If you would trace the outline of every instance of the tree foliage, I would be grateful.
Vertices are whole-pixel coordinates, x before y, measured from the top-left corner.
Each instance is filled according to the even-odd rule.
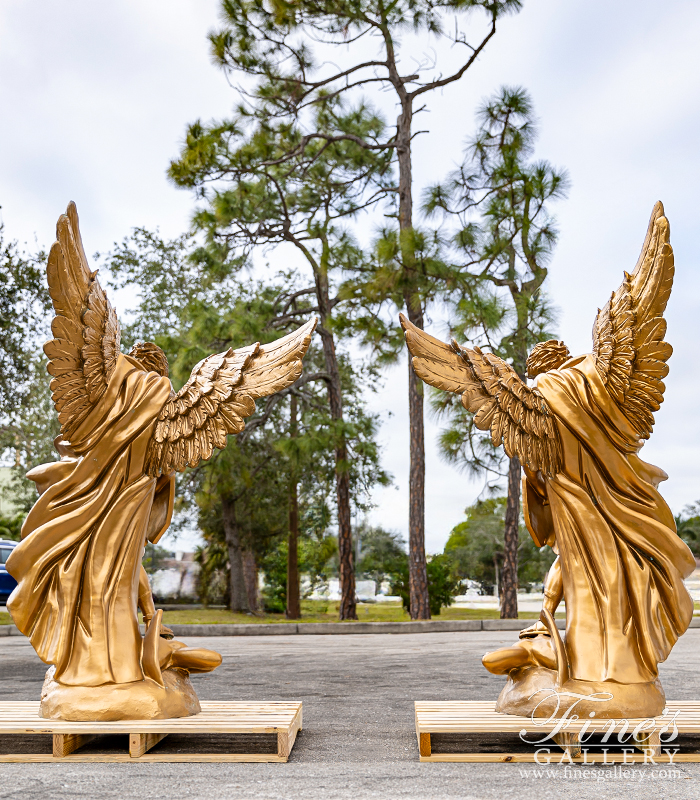
[[[35,356],[48,332],[47,316],[50,303],[45,274],[46,255],[42,252],[29,255],[23,252],[15,242],[5,240],[3,227],[0,223],[0,421],[14,418],[20,408],[27,400],[34,374],[33,363]]]
[[[425,192],[424,207],[427,214],[443,219],[446,247],[445,256],[456,266],[452,276],[456,282],[451,326],[455,333],[495,353],[512,365],[524,380],[526,356],[534,344],[552,337],[554,312],[542,289],[559,232],[549,204],[566,196],[569,182],[566,172],[533,157],[537,130],[532,102],[525,89],[504,87],[482,105],[478,114],[479,128],[467,146],[464,161],[446,180],[431,187]],[[491,458],[481,459],[475,451],[464,452],[453,438],[446,442],[445,452],[456,459],[476,465],[477,469],[489,469]],[[442,393],[435,407],[440,410],[460,404]]]
[[[259,565],[278,586],[279,559],[286,533],[292,480],[300,496],[302,527],[302,560],[313,572],[316,582],[327,567],[329,530],[338,521],[334,515],[316,511],[329,508],[337,465],[333,457],[340,439],[345,444],[346,460],[342,466],[356,509],[364,509],[372,486],[389,480],[379,467],[375,417],[366,413],[361,395],[361,374],[342,353],[337,360],[338,380],[345,399],[344,418],[334,419],[328,408],[324,352],[315,338],[304,360],[304,374],[292,387],[263,400],[241,434],[230,438],[227,448],[186,475],[181,483],[181,500],[195,505],[206,545],[199,552],[201,594],[210,599],[209,579],[216,584],[223,569],[227,574],[228,601],[240,611],[255,605],[243,590],[244,574],[250,591]],[[296,314],[297,277],[292,271],[273,276],[264,283],[246,278],[241,261],[229,257],[230,250],[198,247],[192,236],[166,242],[154,233],[138,230],[105,258],[116,284],[138,289],[140,302],[127,327],[132,337],[152,338],[166,351],[176,387],[187,379],[191,366],[212,352],[248,345],[253,341],[270,342],[296,327],[310,315],[307,308]],[[298,432],[291,436],[290,403],[293,396],[299,412]]]
[[[700,557],[700,500],[689,504],[675,518],[678,534],[689,547],[696,558]]]
[[[427,571],[430,611],[431,615],[436,616],[440,614],[443,607],[449,607],[457,596],[463,592],[465,587],[464,582],[453,572],[451,560],[442,553],[428,557],[427,562]],[[391,593],[401,597],[403,606],[410,615],[411,600],[409,582],[408,562],[407,560],[392,574]]]
[[[217,247],[233,243],[242,248],[285,242],[292,245],[312,269],[317,306],[329,377],[329,404],[335,420],[343,417],[334,362],[337,336],[349,322],[372,337],[375,346],[387,343],[377,313],[365,314],[362,302],[353,306],[361,312],[354,317],[336,306],[354,295],[380,303],[389,298],[405,307],[412,321],[422,326],[426,282],[417,255],[413,225],[411,151],[414,134],[413,120],[427,94],[461,80],[495,33],[498,18],[520,9],[520,0],[451,0],[437,5],[430,0],[406,0],[388,5],[381,1],[327,3],[274,0],[271,7],[258,0],[221,0],[221,27],[210,35],[213,59],[237,90],[240,101],[233,118],[204,125],[199,121],[190,126],[181,158],[171,164],[170,177],[179,185],[193,188],[206,203],[196,219]],[[411,471],[409,533],[413,614],[428,618],[424,544],[424,471],[422,395],[412,375],[409,380]],[[383,237],[396,243],[395,255],[384,260],[384,270],[376,271],[350,234],[348,225],[382,199],[398,224]],[[355,618],[352,536],[350,526],[348,487],[341,468],[347,457],[341,440],[336,451],[341,593],[341,618]],[[417,60],[404,36],[409,30],[430,35],[444,54],[448,42],[458,53],[457,64],[444,72],[437,56]],[[390,92],[398,115],[395,128],[386,125],[376,110]],[[354,287],[347,292],[331,290],[336,270],[355,273]]]
[[[567,194],[568,182],[567,173],[533,157],[537,130],[532,102],[525,89],[503,87],[479,109],[477,133],[468,144],[462,165],[443,182],[433,185],[426,193],[423,206],[427,214],[440,217],[445,225],[446,259],[454,263],[455,297],[452,327],[506,360],[524,381],[527,353],[536,342],[549,339],[554,314],[542,289],[558,233],[549,205]],[[492,447],[489,434],[476,430],[471,415],[463,409],[458,395],[433,394],[433,409],[449,421],[439,440],[444,457],[474,473],[484,474],[497,481],[506,458],[501,449]],[[505,617],[517,617],[518,556],[521,548],[519,528],[520,463],[516,455],[507,460],[507,507],[504,519],[505,545],[502,573],[503,600],[500,613]]]
[[[305,268],[289,280],[296,285],[279,294],[278,310],[271,325],[282,330],[315,313],[319,319],[318,331],[324,363],[315,378],[325,383],[334,458],[341,589],[340,618],[356,618],[351,520],[350,471],[353,467],[353,451],[349,436],[347,405],[357,403],[347,396],[342,363],[348,356],[340,351],[338,340],[347,324],[339,306],[338,275],[366,258],[344,223],[375,202],[379,194],[367,196],[367,188],[388,171],[389,159],[382,153],[356,145],[362,136],[376,136],[384,129],[381,119],[363,106],[348,108],[338,99],[318,106],[312,113],[314,124],[325,131],[340,128],[349,134],[338,139],[302,143],[305,138],[297,119],[273,119],[257,106],[239,108],[235,119],[206,126],[196,123],[190,127],[180,159],[171,164],[170,177],[180,186],[195,188],[206,203],[195,216],[195,224],[206,237],[208,258],[213,263],[232,252],[244,264],[257,249],[284,245],[296,252]]]
[[[385,530],[378,526],[372,526],[365,522],[358,526],[357,535],[359,554],[357,565],[358,574],[364,578],[375,581],[378,587],[388,578],[406,568],[407,561],[406,544],[404,539],[399,533]]]
[[[24,514],[20,514],[14,515],[0,515],[0,539],[19,541],[20,537],[21,527],[24,520]]]
[[[454,574],[462,579],[480,583],[482,594],[491,594],[494,587],[500,584],[504,554],[504,532],[507,497],[492,497],[485,500],[479,500],[465,510],[466,519],[453,528],[444,549],[444,555],[450,560]],[[549,547],[540,549],[536,547],[525,527],[521,523],[519,527],[518,546],[519,553],[518,566],[518,579],[520,588],[529,588],[530,584],[542,582],[555,557]]]
[[[22,401],[14,408],[4,424],[0,424],[0,451],[11,465],[12,470],[9,489],[13,502],[26,514],[37,499],[36,485],[24,476],[29,470],[41,464],[58,460],[58,455],[53,445],[60,429],[49,386],[50,378],[46,371],[46,358],[41,351],[37,352],[33,342],[28,338],[25,355],[29,372],[29,376]]]
[[[37,465],[57,458],[52,442],[59,430],[49,391],[46,363],[41,347],[49,335],[49,315],[50,301],[46,280],[46,255],[41,251],[28,255],[15,242],[4,239],[4,228],[0,225],[0,455],[13,469],[8,489],[13,501],[26,512],[37,498],[34,484],[24,478],[25,472]]]

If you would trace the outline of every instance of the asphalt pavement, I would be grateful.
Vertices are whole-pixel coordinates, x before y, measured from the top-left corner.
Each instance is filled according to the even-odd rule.
[[[0,764],[0,798],[118,798],[200,798],[211,800],[235,798],[324,800],[376,798],[406,800],[421,798],[479,800],[573,798],[580,800],[611,798],[700,798],[700,764],[631,766],[624,776],[608,767],[544,768],[528,764],[419,764],[413,716],[413,700],[495,700],[504,680],[485,672],[479,660],[484,652],[515,641],[513,632],[479,631],[447,633],[298,636],[192,637],[184,641],[218,650],[224,656],[223,665],[212,674],[192,677],[201,700],[301,700],[304,704],[304,724],[288,764],[229,763],[73,764]],[[0,700],[38,700],[45,669],[24,637],[0,638]],[[667,663],[661,666],[661,678],[669,700],[700,700],[700,630],[692,629],[679,641]]]

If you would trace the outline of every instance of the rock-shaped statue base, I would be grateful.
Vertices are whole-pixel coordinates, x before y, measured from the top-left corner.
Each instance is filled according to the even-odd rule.
[[[610,681],[600,682],[590,682],[571,679],[562,685],[557,684],[557,672],[540,666],[531,666],[511,671],[506,684],[499,696],[495,710],[507,714],[538,718],[561,717],[571,708],[568,718],[575,714],[582,719],[587,718],[593,712],[598,719],[632,719],[653,717],[661,714],[665,706],[665,694],[659,681],[639,684],[622,684]]]
[[[55,667],[51,666],[47,672],[42,690],[40,716],[49,719],[60,719],[70,721],[111,721],[133,719],[166,719],[190,716],[201,712],[200,704],[186,671],[177,669],[166,669],[162,671],[163,686],[148,678],[137,682],[96,686],[71,686],[59,683],[54,678]]]
[[[498,699],[495,710],[502,713],[522,716],[544,718],[577,715],[580,720],[592,714],[599,719],[630,719],[654,717],[662,714],[665,704],[665,694],[658,679],[652,682],[624,684],[613,681],[586,681],[568,678],[568,664],[562,677],[562,670],[558,669],[558,659],[550,633],[538,633],[538,625],[522,632],[519,641],[512,646],[487,653],[483,658],[483,664],[491,673],[508,675],[507,682]],[[563,643],[559,641],[559,657],[565,661],[566,653]]]

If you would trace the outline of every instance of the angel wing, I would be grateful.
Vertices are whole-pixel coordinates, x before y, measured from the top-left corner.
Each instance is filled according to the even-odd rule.
[[[672,347],[663,340],[666,332],[666,322],[663,316],[671,291],[674,273],[674,260],[670,240],[670,227],[661,202],[656,202],[639,259],[632,275],[625,271],[623,282],[602,310],[598,311],[593,330],[593,352],[596,359],[596,366],[611,395],[620,406],[641,439],[648,439],[651,434],[654,422],[653,412],[659,409],[666,388],[662,380],[668,373],[667,359],[672,355]]]
[[[496,446],[502,444],[509,458],[517,455],[523,465],[552,477],[561,468],[561,445],[557,428],[544,397],[534,388],[528,387],[508,364],[493,354],[483,352],[477,347],[471,349],[462,347],[454,340],[448,345],[434,338],[412,324],[401,313],[400,318],[416,375],[427,383],[443,390],[462,394],[461,401],[465,408],[474,414],[474,423],[480,430],[490,430],[492,442]]]
[[[209,356],[194,367],[187,383],[163,407],[157,419],[153,435],[149,442],[146,457],[146,473],[154,477],[197,466],[201,460],[210,458],[214,448],[225,448],[228,434],[239,434],[245,427],[244,420],[255,411],[255,400],[282,390],[296,381],[302,372],[302,359],[308,348],[317,320],[313,319],[293,333],[267,345],[254,344],[243,348]]]
[[[90,271],[81,239],[76,205],[72,201],[57,223],[57,240],[52,246],[48,257],[47,275],[50,294],[56,314],[51,327],[54,338],[45,344],[44,351],[50,360],[46,370],[54,377],[50,384],[54,404],[57,410],[63,438],[68,441],[88,414],[93,406],[103,395],[116,364],[120,348],[120,330],[116,314],[95,276],[98,271]]]

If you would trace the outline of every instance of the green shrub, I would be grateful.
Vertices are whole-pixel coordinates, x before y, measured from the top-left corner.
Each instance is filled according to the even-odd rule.
[[[428,557],[427,566],[428,590],[431,616],[440,615],[442,608],[450,606],[456,596],[464,592],[464,582],[453,575],[451,559],[443,554]],[[408,563],[407,558],[405,564],[401,565],[391,577],[391,593],[401,597],[404,608],[410,614],[410,600]]]
[[[21,514],[13,516],[0,515],[0,539],[19,541],[21,537],[21,527],[24,521],[25,515]]]

